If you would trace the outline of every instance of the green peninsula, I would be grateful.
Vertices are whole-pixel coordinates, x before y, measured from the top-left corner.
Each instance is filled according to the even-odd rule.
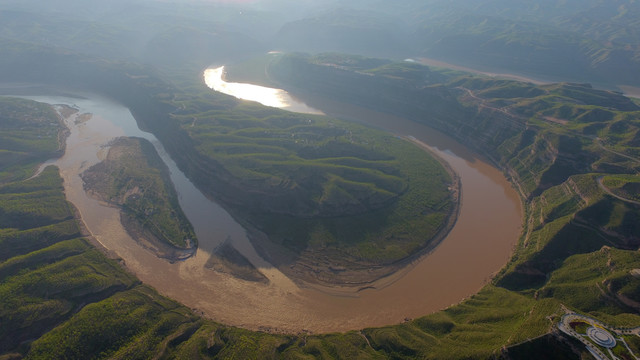
[[[457,181],[448,170],[428,153],[409,142],[370,128],[322,116],[291,113],[236,100],[226,99],[227,109],[210,103],[223,95],[203,95],[200,99],[185,95],[175,101],[182,109],[172,116],[183,136],[178,161],[204,192],[217,199],[254,234],[254,242],[278,254],[269,260],[294,278],[329,284],[360,285],[397,271],[406,261],[439,242],[455,221],[457,206]]]

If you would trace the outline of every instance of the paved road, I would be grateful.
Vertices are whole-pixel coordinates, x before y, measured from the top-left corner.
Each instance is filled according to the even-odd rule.
[[[599,186],[603,191],[612,196],[622,201],[633,204],[638,205],[640,205],[640,202],[622,197],[613,193],[612,191],[603,184],[603,176],[597,178],[597,182]]]

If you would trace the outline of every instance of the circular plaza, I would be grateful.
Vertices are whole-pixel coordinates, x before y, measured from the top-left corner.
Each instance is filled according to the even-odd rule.
[[[612,348],[616,346],[616,341],[614,337],[607,331],[599,327],[591,326],[593,327],[588,328],[586,332],[589,338],[593,341],[598,345],[607,348]]]

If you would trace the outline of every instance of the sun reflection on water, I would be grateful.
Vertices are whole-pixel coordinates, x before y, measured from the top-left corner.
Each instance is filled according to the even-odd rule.
[[[207,86],[212,89],[235,97],[241,99],[259,102],[265,106],[281,108],[287,110],[298,112],[317,114],[323,114],[318,110],[314,109],[294,99],[284,90],[245,83],[231,83],[223,80],[224,66],[213,69],[206,69],[204,73],[204,79]]]

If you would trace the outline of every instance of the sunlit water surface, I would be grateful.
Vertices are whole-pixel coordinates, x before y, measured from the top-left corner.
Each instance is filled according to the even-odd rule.
[[[224,66],[205,70],[204,75],[205,82],[208,87],[216,91],[241,99],[258,102],[265,106],[281,108],[290,111],[313,114],[322,114],[321,111],[308,106],[303,102],[295,98],[284,90],[244,83],[233,83],[224,81]]]

